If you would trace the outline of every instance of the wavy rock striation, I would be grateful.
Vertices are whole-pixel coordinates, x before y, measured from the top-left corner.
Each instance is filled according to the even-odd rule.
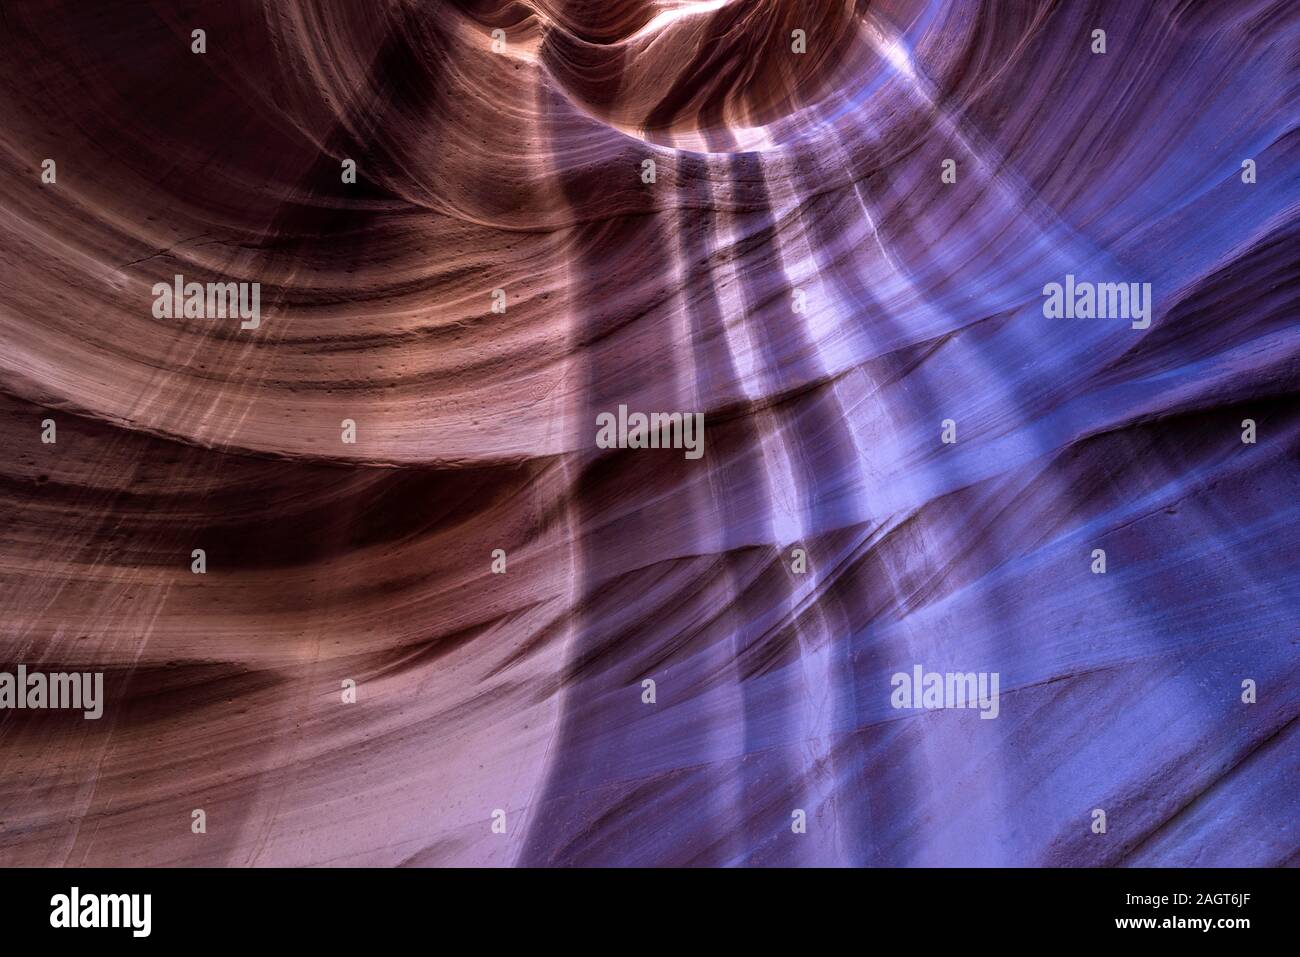
[[[1273,865],[1298,863],[1300,711],[1297,261],[1296,7],[1281,0],[1121,2],[675,0],[464,0],[454,3],[253,0],[198,6],[42,1],[7,8],[0,39],[0,666],[104,672],[105,712],[97,722],[63,711],[0,711],[0,863],[24,865]],[[618,410],[705,413],[705,453],[597,446],[596,417]],[[1045,317],[1043,288],[1065,279],[1152,284],[1151,321]],[[997,720],[970,709],[894,708],[892,675],[924,671],[998,674]],[[154,315],[154,285],[187,282],[260,282],[260,321]]]

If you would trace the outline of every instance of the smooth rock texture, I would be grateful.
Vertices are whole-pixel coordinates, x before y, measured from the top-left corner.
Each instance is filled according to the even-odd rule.
[[[1300,862],[1300,538],[1296,6],[1283,0],[1125,2],[678,0],[267,0],[201,4],[45,1],[6,6],[0,37],[0,667],[105,672],[105,716],[0,710],[0,865],[1294,865]],[[705,454],[596,447],[596,415],[618,409],[705,412]],[[1042,287],[1067,275],[1152,284],[1153,320],[1045,318]],[[924,669],[1000,674],[1000,713],[892,708],[890,675]],[[262,322],[154,317],[152,287],[179,274],[197,282],[260,281]]]

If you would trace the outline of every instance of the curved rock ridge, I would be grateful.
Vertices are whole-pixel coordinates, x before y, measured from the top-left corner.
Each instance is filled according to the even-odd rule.
[[[214,5],[36,0],[5,9],[0,54],[0,865],[130,865],[1294,865],[1300,862],[1300,608],[1296,73],[1297,9],[1282,0],[1057,3],[998,0],[240,0]],[[103,674],[103,713],[6,705],[4,681],[25,672]]]

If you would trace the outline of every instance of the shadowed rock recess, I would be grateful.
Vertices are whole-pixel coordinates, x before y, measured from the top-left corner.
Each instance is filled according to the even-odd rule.
[[[0,43],[0,670],[103,672],[103,717],[68,710],[0,709],[0,865],[1283,865],[1300,863],[1300,553],[1297,72],[1300,9],[1285,0],[884,0],[373,0],[276,0],[205,3],[35,0],[3,5]],[[598,416],[619,411],[704,414],[703,454],[596,441]],[[1048,316],[1044,288],[1065,280],[1150,287],[1150,327],[1117,312]],[[155,307],[177,275],[187,283],[259,283],[260,325]],[[897,685],[916,673],[997,675],[997,708],[898,706]]]

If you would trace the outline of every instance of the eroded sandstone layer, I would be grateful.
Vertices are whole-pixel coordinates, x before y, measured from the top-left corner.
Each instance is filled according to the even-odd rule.
[[[676,0],[270,0],[196,4],[34,1],[5,6],[0,36],[0,668],[103,673],[104,711],[0,710],[0,863],[26,865],[713,865],[1296,864],[1300,815],[1297,262],[1296,6],[1280,0],[1126,2]],[[1067,278],[1151,289],[1150,326],[1124,313],[1048,317],[1043,287]],[[703,414],[703,452],[630,447],[629,413]],[[258,322],[185,313],[187,284],[258,283]],[[999,676],[997,710],[924,706],[928,673]],[[612,440],[596,442],[600,415],[622,416]],[[918,686],[900,708],[893,676]]]

